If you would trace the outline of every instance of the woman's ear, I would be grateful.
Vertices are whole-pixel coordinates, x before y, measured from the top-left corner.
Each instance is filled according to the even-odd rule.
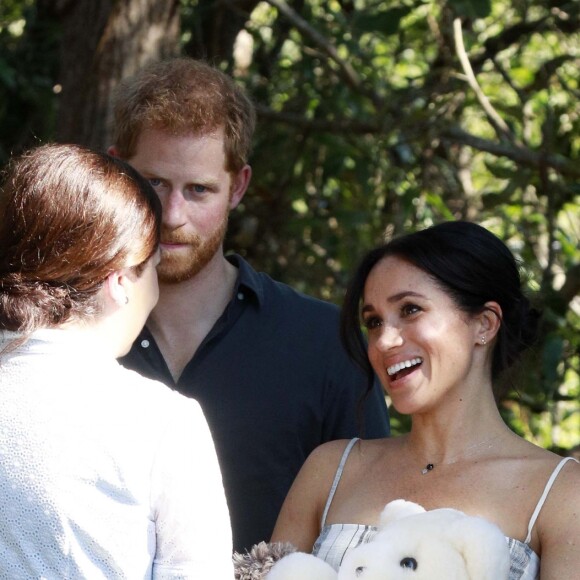
[[[119,306],[124,306],[129,302],[128,293],[128,283],[129,281],[126,275],[123,271],[117,271],[112,273],[107,277],[105,287],[106,285],[107,292],[111,299]]]
[[[499,331],[501,324],[503,314],[500,305],[496,302],[490,301],[485,303],[483,310],[478,316],[478,333],[477,342],[484,345],[491,342],[495,337]]]

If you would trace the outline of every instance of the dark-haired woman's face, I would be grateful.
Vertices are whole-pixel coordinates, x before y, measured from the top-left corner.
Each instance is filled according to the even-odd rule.
[[[474,364],[474,353],[478,339],[478,322],[459,310],[449,295],[437,285],[427,273],[400,258],[389,256],[377,263],[369,275],[364,288],[362,318],[368,332],[368,353],[370,362],[398,411],[407,414],[422,412],[443,401],[445,397],[460,398],[471,384],[476,389],[481,379],[479,366]]]

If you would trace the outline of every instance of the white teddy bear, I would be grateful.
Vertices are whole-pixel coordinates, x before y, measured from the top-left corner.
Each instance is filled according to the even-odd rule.
[[[349,551],[343,560],[336,579],[343,580],[498,580],[508,579],[510,563],[509,551],[506,539],[498,527],[479,517],[472,517],[453,509],[438,509],[427,511],[417,504],[400,499],[387,504],[382,513],[379,531],[372,541]]]
[[[507,541],[497,526],[479,517],[472,517],[453,509],[438,509],[427,511],[416,503],[400,500],[396,500],[386,505],[381,515],[379,531],[370,542],[357,547],[347,553],[338,572],[317,557],[299,552],[286,554],[265,571],[264,580],[497,580],[508,579],[510,562]]]

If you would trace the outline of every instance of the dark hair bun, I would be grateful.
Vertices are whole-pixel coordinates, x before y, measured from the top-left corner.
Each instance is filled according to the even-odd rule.
[[[533,345],[537,340],[540,326],[541,312],[532,306],[528,298],[522,294],[513,309],[504,312],[503,321],[503,325],[505,329],[505,337],[502,361],[498,361],[497,373],[510,367],[519,360],[521,354]]]

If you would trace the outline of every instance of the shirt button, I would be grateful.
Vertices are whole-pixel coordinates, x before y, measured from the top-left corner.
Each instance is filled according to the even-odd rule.
[[[145,339],[141,341],[141,346],[144,348],[148,348],[150,344],[150,342],[146,339]]]
[[[244,298],[244,294],[242,292],[238,292],[237,297],[239,300],[243,300]]]

